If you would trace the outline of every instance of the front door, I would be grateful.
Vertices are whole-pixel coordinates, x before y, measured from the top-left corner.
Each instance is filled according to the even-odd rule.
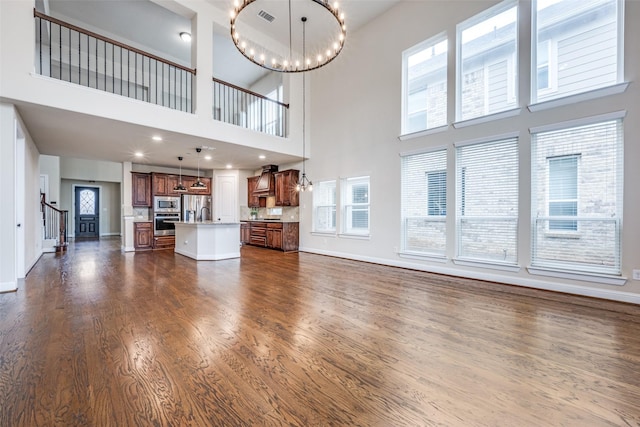
[[[90,187],[75,187],[75,238],[99,238],[99,189]]]

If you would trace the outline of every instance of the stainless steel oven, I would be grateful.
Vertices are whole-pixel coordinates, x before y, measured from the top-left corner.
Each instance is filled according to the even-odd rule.
[[[160,213],[156,212],[154,215],[154,235],[157,236],[175,235],[175,224],[167,221],[180,221],[180,213]]]

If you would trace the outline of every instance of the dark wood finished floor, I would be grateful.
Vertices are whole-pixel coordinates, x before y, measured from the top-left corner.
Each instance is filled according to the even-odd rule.
[[[307,254],[288,254],[252,247],[242,248],[242,259],[198,263],[169,251],[122,254],[119,239],[72,243],[67,255],[44,254],[17,293],[0,294],[0,426],[282,426],[617,426],[640,425],[640,307],[429,274]]]

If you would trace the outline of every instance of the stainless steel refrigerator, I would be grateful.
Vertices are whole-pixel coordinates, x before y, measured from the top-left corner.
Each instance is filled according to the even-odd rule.
[[[191,222],[210,221],[212,218],[212,207],[211,196],[205,195],[191,195],[183,194],[181,206],[182,212],[182,221]]]

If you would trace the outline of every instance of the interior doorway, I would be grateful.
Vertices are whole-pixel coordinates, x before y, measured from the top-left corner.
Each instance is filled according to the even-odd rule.
[[[100,211],[99,206],[99,188],[95,187],[76,186],[74,189],[75,210],[74,208],[75,228],[75,238],[99,238]]]

